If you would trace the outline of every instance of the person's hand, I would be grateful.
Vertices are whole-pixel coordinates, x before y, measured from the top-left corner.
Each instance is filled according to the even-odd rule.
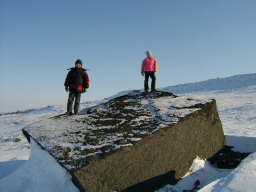
[[[68,87],[66,85],[65,89],[68,93]]]
[[[143,77],[145,73],[143,72],[141,72],[141,74]]]

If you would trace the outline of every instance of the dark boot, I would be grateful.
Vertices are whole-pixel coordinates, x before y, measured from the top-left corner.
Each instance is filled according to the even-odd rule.
[[[71,111],[67,111],[66,114],[67,115],[72,115],[72,112]]]

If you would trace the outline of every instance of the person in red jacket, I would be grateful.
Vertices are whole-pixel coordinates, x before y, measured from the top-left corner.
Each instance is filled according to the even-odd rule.
[[[157,61],[152,55],[152,52],[149,50],[145,52],[147,56],[148,57],[144,59],[142,63],[141,69],[141,73],[143,77],[145,74],[144,89],[147,92],[149,92],[149,88],[148,83],[149,77],[150,77],[152,81],[151,84],[151,91],[157,91],[155,87],[156,85],[156,80],[155,71],[156,73],[158,68]]]
[[[82,67],[82,62],[79,58],[75,63],[75,67],[74,68],[70,68],[70,70],[67,75],[64,85],[67,92],[70,91],[69,96],[67,104],[67,110],[66,114],[68,115],[72,115],[72,108],[74,99],[75,99],[74,112],[74,114],[78,114],[79,107],[80,103],[81,93],[86,92],[88,91],[90,80],[89,82],[89,77],[85,69],[83,68]]]

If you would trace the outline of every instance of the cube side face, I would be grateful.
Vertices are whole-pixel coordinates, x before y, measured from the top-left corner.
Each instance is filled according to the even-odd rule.
[[[210,158],[225,146],[225,139],[221,123],[216,106],[216,101],[205,104],[200,111],[199,110],[187,116],[177,123],[173,125],[164,128],[146,137],[129,148],[125,148],[110,156],[100,161],[96,161],[79,170],[74,173],[77,178],[83,180],[83,187],[89,191],[143,191],[152,191],[160,188],[167,184],[175,184],[180,178],[186,174],[192,164],[193,160],[198,156],[204,159]]]

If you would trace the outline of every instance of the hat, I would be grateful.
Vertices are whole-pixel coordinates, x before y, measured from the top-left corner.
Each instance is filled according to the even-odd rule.
[[[77,61],[76,59],[75,66],[77,64],[81,64],[82,66],[82,60],[78,59]]]
[[[148,50],[144,53],[148,54],[152,54],[153,53],[149,50]]]

